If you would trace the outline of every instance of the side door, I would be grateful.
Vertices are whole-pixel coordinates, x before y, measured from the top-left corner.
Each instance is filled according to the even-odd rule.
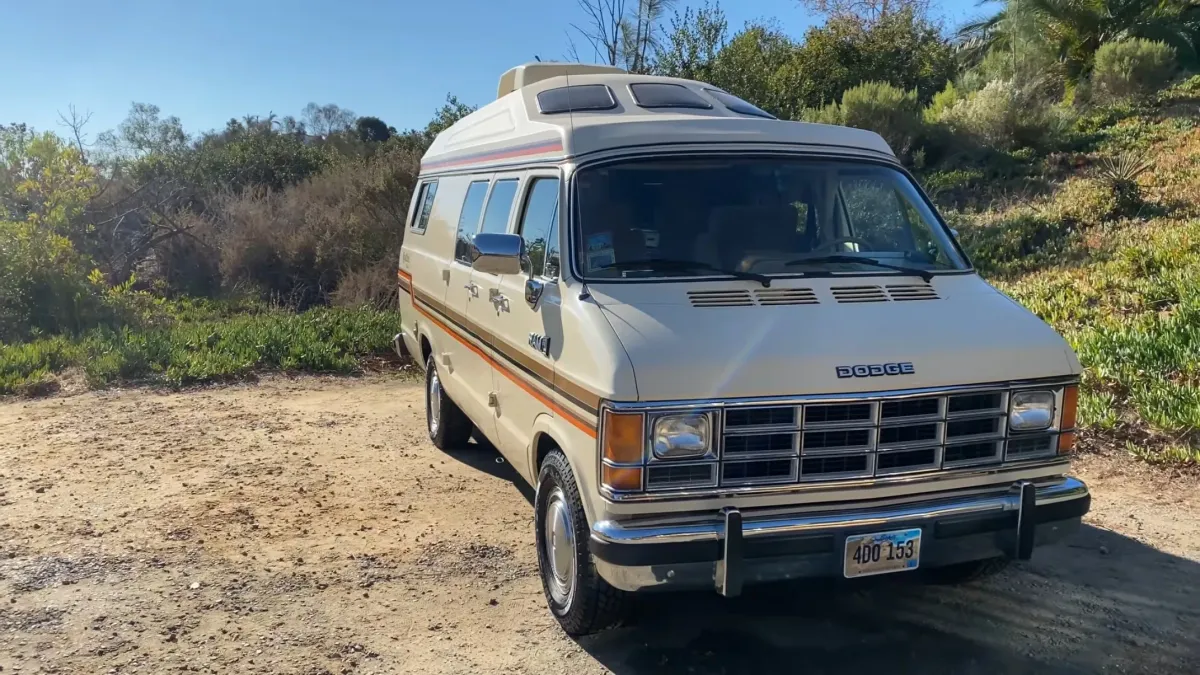
[[[552,395],[554,373],[550,342],[561,333],[546,326],[546,288],[554,284],[557,276],[557,232],[560,186],[559,173],[552,171],[535,171],[527,175],[515,213],[513,232],[523,237],[528,258],[523,264],[523,273],[480,278],[484,291],[492,296],[493,347],[509,369],[511,377],[503,374],[497,378],[498,405],[496,410],[500,449],[521,475],[529,475],[529,449],[534,421],[539,414],[550,411],[544,400]],[[542,296],[526,299],[526,282],[531,279],[542,287]],[[552,253],[555,262],[548,263],[548,253]]]
[[[473,272],[470,261],[471,239],[479,230],[491,181],[489,175],[472,178],[466,190],[456,229],[453,258],[449,265],[443,317],[456,337],[443,345],[445,360],[439,361],[448,394],[482,432],[490,438],[494,438],[494,416],[489,405],[489,395],[493,393],[491,366],[486,358],[487,336],[468,319],[474,305],[487,302],[486,296],[481,297],[477,286],[472,281]]]
[[[482,429],[493,443],[502,449],[496,425],[496,417],[498,408],[498,383],[507,381],[504,374],[496,371],[495,367],[505,368],[507,364],[494,351],[497,311],[497,276],[473,269],[470,282],[472,298],[467,306],[467,321],[474,331],[486,340],[493,353],[494,367],[489,369],[490,392],[497,395],[496,399],[490,401],[488,426]],[[478,233],[504,233],[509,231],[509,224],[520,185],[520,174],[494,174],[491,184]]]

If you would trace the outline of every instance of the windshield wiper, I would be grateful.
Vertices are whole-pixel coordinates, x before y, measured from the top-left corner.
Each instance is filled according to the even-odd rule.
[[[826,255],[821,256],[797,259],[784,263],[784,266],[794,266],[817,263],[855,263],[869,265],[881,268],[889,269],[920,277],[928,283],[934,276],[931,271],[918,268],[894,265],[877,261],[871,258],[846,255]]]
[[[726,275],[739,279],[754,281],[760,283],[765,287],[769,287],[772,281],[771,277],[755,273],[721,268],[702,261],[652,258],[650,259],[623,261],[601,266],[595,269],[629,270],[634,269],[661,270],[704,270]]]

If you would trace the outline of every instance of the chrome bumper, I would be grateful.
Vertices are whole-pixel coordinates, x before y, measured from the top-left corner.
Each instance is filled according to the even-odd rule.
[[[743,583],[840,574],[846,535],[920,526],[926,533],[922,545],[923,567],[1005,555],[1028,560],[1035,546],[1056,541],[1070,532],[1090,506],[1090,495],[1083,481],[1067,478],[1040,486],[1028,481],[1015,482],[1005,491],[954,497],[939,496],[922,502],[883,507],[859,507],[846,510],[763,515],[728,508],[701,521],[646,525],[605,520],[593,524],[589,546],[599,573],[615,587],[630,591],[659,586],[712,586],[725,595],[738,595]]]

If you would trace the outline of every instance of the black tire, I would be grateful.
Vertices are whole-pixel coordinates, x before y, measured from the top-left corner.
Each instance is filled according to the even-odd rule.
[[[425,392],[427,428],[431,441],[440,450],[460,449],[466,446],[474,427],[468,417],[449,397],[442,385],[432,353],[426,360],[425,383]],[[435,413],[435,398],[437,404]]]
[[[999,574],[1007,568],[1011,562],[1009,558],[1003,557],[997,557],[988,559],[959,563],[925,570],[926,579],[932,583],[942,585],[955,585],[969,583]]]
[[[619,625],[628,613],[629,594],[612,587],[596,571],[587,545],[590,532],[574,476],[565,456],[558,450],[554,450],[545,459],[541,468],[535,501],[535,524],[539,570],[547,605],[566,633],[573,637],[590,634]],[[553,507],[570,524],[572,533],[573,586],[564,601],[561,590],[553,590],[555,574],[550,558],[547,531],[547,513]]]

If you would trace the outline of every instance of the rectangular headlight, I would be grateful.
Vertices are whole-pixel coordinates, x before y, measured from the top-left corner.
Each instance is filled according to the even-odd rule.
[[[1009,421],[1009,428],[1013,431],[1035,431],[1048,429],[1053,425],[1055,416],[1055,393],[1050,391],[1021,391],[1012,393]]]
[[[712,427],[710,414],[705,413],[675,414],[660,416],[654,419],[650,441],[654,457],[661,459],[678,459],[699,458],[709,454],[712,447],[711,431]]]

